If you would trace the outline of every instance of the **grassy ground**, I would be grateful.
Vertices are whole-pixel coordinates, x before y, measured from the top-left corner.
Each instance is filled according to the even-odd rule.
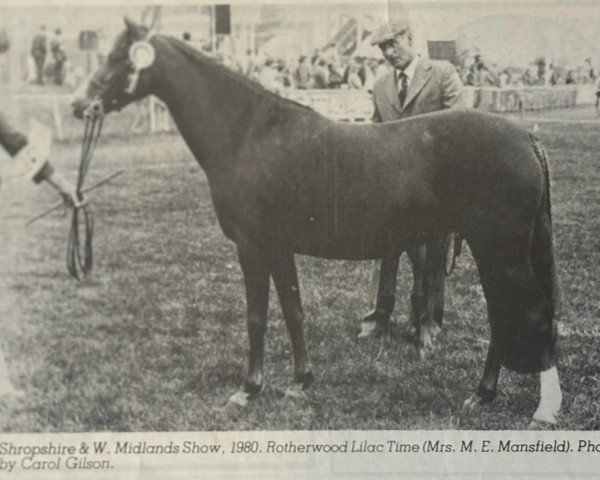
[[[55,214],[26,229],[23,221],[55,200],[53,192],[14,181],[0,189],[0,272],[0,315],[3,331],[1,343],[14,382],[27,393],[22,401],[5,404],[0,410],[0,431],[188,430],[295,429],[517,429],[525,427],[537,404],[538,378],[502,372],[499,397],[494,403],[469,415],[461,414],[461,405],[475,387],[483,366],[489,336],[482,293],[472,259],[466,250],[448,284],[446,324],[434,357],[419,363],[408,340],[407,302],[410,279],[408,263],[403,260],[391,347],[384,362],[375,362],[379,341],[357,341],[358,320],[369,309],[368,288],[371,263],[332,261],[298,257],[300,281],[307,321],[307,337],[316,380],[309,393],[310,403],[292,404],[283,395],[293,373],[290,346],[278,303],[272,294],[265,360],[267,383],[263,394],[245,410],[232,412],[223,405],[244,379],[247,346],[243,284],[233,245],[221,234],[215,218],[205,177],[179,138],[174,135],[138,136],[127,139],[115,133],[103,137],[91,168],[89,183],[123,167],[128,172],[92,196],[96,220],[94,276],[80,285],[68,277],[64,261],[68,219]],[[559,429],[600,429],[600,371],[597,268],[600,259],[599,126],[541,124],[539,133],[549,153],[553,183],[553,200],[558,266],[564,294],[564,310],[560,324],[560,368],[564,397]],[[63,171],[74,172],[79,144],[68,142],[57,145],[54,156]],[[106,122],[125,121],[110,116]]]

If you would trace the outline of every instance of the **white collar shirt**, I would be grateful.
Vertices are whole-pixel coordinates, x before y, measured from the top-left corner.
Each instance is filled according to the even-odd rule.
[[[406,77],[406,82],[407,86],[410,86],[411,82],[414,77],[415,73],[420,57],[419,55],[415,55],[415,56],[408,66],[403,70],[395,69],[394,71],[397,89],[399,92],[401,89],[401,74],[403,73]]]

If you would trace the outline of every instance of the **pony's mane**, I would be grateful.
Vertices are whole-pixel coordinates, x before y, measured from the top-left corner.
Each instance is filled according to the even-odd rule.
[[[190,59],[206,67],[219,76],[238,84],[251,91],[256,95],[270,98],[280,103],[314,112],[313,109],[296,101],[285,98],[265,88],[258,83],[234,71],[180,40],[171,36],[160,35]]]

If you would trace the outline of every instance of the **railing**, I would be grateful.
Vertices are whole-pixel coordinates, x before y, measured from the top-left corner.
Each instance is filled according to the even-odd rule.
[[[497,88],[479,87],[466,87],[467,103],[474,108],[493,112],[513,112],[560,108],[569,108],[577,106],[578,87],[574,85],[570,86],[538,87]]]
[[[363,122],[370,121],[373,111],[373,102],[370,93],[364,91],[344,89],[333,89],[331,90],[289,90],[285,92],[284,96],[289,99],[310,107],[323,115],[340,121]]]
[[[486,87],[465,87],[465,92],[467,99],[467,105],[480,110],[495,112],[514,112],[558,108],[565,108],[574,107],[581,104],[578,100],[579,86],[557,86],[553,87],[490,88]],[[364,91],[350,90],[292,90],[286,96],[291,99],[309,106],[320,113],[333,119],[359,122],[369,120],[373,112],[373,106],[370,93]],[[585,103],[593,103],[587,97]]]

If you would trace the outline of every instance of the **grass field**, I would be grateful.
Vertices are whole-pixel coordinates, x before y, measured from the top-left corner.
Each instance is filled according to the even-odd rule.
[[[262,395],[242,411],[231,411],[223,405],[242,382],[246,366],[247,343],[243,284],[234,246],[218,229],[204,175],[177,135],[137,136],[127,139],[115,133],[103,137],[90,172],[89,183],[121,168],[128,172],[92,195],[96,221],[95,272],[81,285],[68,277],[64,262],[69,217],[51,216],[26,229],[23,221],[56,199],[46,187],[33,188],[20,181],[7,182],[0,190],[0,288],[1,342],[14,383],[26,392],[25,398],[0,408],[0,431],[115,431],[328,429],[524,429],[538,403],[537,376],[501,373],[499,397],[490,405],[468,415],[461,413],[462,402],[473,392],[482,370],[489,336],[484,303],[476,270],[467,248],[448,284],[445,326],[433,358],[417,362],[411,343],[407,314],[410,279],[408,262],[403,259],[391,346],[384,361],[375,362],[379,341],[356,339],[360,317],[370,309],[368,291],[372,265],[368,262],[326,261],[298,256],[300,282],[306,316],[308,342],[316,380],[309,392],[309,402],[295,404],[283,396],[293,374],[289,340],[273,288],[266,345],[266,385]],[[538,132],[548,150],[553,184],[553,204],[557,260],[563,292],[563,312],[560,324],[560,372],[564,397],[559,429],[600,429],[600,348],[598,277],[600,225],[600,124],[569,125],[544,123]],[[80,145],[68,141],[55,147],[56,164],[68,173],[74,172]]]

